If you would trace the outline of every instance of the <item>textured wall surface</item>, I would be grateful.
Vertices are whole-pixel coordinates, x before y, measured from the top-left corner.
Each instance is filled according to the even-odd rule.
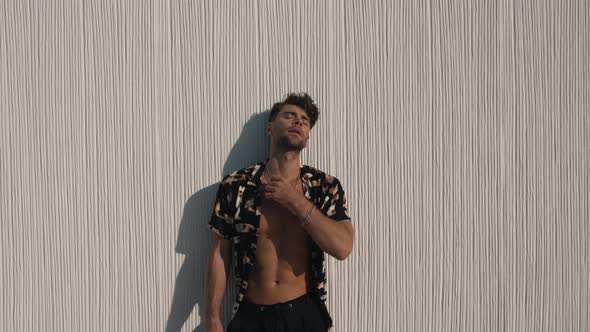
[[[266,157],[268,146],[263,130],[269,106],[290,91],[308,91],[316,100],[322,113],[302,160],[342,179],[356,232],[354,253],[344,262],[328,257],[328,303],[338,331],[588,331],[590,327],[590,179],[590,3],[584,0],[414,1],[103,1],[0,0],[0,309],[0,331],[204,331],[205,297],[205,267],[211,235],[206,227],[217,183],[223,175]],[[222,314],[227,322],[234,291],[227,291]]]

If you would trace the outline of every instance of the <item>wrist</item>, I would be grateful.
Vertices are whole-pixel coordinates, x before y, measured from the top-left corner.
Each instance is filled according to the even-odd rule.
[[[314,203],[312,203],[304,197],[302,197],[302,198],[294,203],[292,207],[292,213],[298,218],[302,220],[312,207]]]
[[[300,218],[301,220],[301,227],[306,229],[307,224],[310,222],[311,218],[311,216],[315,213],[317,209],[315,205],[312,205],[311,209],[308,211],[306,215]]]

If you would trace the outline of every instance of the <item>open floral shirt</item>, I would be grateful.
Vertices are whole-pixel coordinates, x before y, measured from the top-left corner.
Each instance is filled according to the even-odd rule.
[[[208,227],[224,238],[232,241],[234,247],[233,254],[233,261],[236,280],[237,294],[233,307],[232,316],[236,314],[246,292],[250,274],[253,270],[256,254],[256,249],[261,211],[261,202],[262,198],[259,189],[261,185],[261,177],[267,165],[262,161],[256,164],[233,172],[223,177],[218,189],[214,208]],[[311,166],[301,165],[300,175],[305,197],[316,205],[316,208],[328,217],[336,221],[350,220],[344,191],[338,179]],[[327,297],[326,286],[326,267],[324,251],[311,239],[311,269],[315,295],[319,298],[326,315],[325,302]]]

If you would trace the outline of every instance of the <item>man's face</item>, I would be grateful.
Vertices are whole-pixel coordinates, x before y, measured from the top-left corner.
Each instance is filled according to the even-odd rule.
[[[287,104],[282,107],[272,122],[267,124],[267,132],[271,138],[271,141],[276,141],[279,146],[285,147],[288,151],[295,150],[300,151],[307,146],[310,133],[310,120],[305,111],[301,108],[295,105],[291,105]]]

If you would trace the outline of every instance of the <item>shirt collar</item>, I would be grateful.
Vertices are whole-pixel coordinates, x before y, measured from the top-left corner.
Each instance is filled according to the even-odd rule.
[[[260,186],[261,182],[261,178],[266,168],[266,164],[269,162],[270,158],[266,158],[266,159],[261,161],[257,163],[255,168],[254,173],[251,178],[251,180],[256,186]],[[309,187],[310,184],[309,179],[314,175],[309,166],[302,164],[300,166],[300,177],[305,186]]]

